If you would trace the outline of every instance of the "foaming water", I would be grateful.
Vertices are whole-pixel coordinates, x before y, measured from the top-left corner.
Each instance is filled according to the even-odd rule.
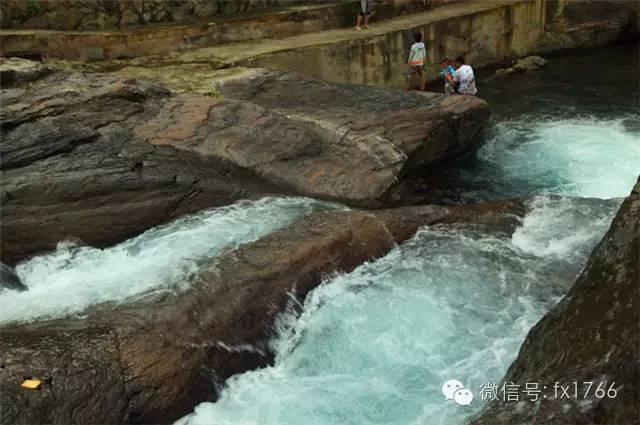
[[[254,240],[314,210],[336,208],[332,205],[304,198],[265,198],[257,201],[242,201],[230,206],[206,211],[180,219],[169,224],[151,229],[137,237],[110,248],[100,249],[89,247],[80,247],[62,243],[55,252],[34,258],[17,266],[15,271],[30,290],[23,292],[7,291],[0,293],[0,323],[29,321],[37,319],[57,317],[81,312],[91,305],[107,301],[120,302],[130,297],[155,291],[170,290],[179,290],[187,284],[195,271],[198,260],[213,257],[223,249]]]
[[[627,196],[640,171],[640,133],[626,127],[624,119],[604,120],[585,118],[565,120],[536,119],[528,118],[503,122],[496,125],[495,134],[479,152],[480,168],[500,189],[509,186],[508,192],[519,191],[608,199]]]
[[[516,229],[512,236],[512,245],[523,253],[544,257],[565,259],[578,263],[589,254],[594,237],[601,235],[607,228],[611,220],[611,214],[602,214],[602,211],[611,211],[619,206],[621,199],[608,200],[555,197],[540,196],[534,199],[531,203],[532,210],[525,216],[522,226]],[[567,222],[583,223],[583,226],[567,226]]]
[[[617,119],[583,117],[568,119],[530,114],[497,123],[475,158],[465,160],[442,172],[436,179],[431,178],[428,184],[451,196],[443,200],[456,203],[512,198],[534,194],[550,194],[607,199],[627,196],[640,172],[640,115],[625,114]]]
[[[524,223],[511,238],[488,235],[467,227],[439,227],[422,229],[414,238],[378,261],[361,266],[351,273],[339,276],[316,289],[308,296],[302,316],[297,319],[287,315],[279,324],[279,337],[274,342],[277,355],[274,366],[230,378],[218,402],[199,404],[192,415],[182,419],[181,424],[340,425],[384,424],[391,425],[458,424],[478,410],[482,403],[477,397],[470,407],[463,408],[444,400],[441,391],[442,382],[453,378],[461,381],[478,396],[482,382],[499,382],[527,332],[572,283],[580,269],[587,252],[597,243],[617,207],[617,202],[561,198],[542,198],[534,201]],[[547,220],[553,224],[544,232],[538,224]],[[553,249],[547,248],[551,240],[556,241]],[[570,238],[571,233],[582,235],[576,239]],[[563,227],[563,234],[557,235],[558,227]]]
[[[180,420],[180,424],[199,425],[290,425],[303,423],[310,425],[459,425],[481,409],[480,389],[484,383],[499,383],[530,328],[557,302],[574,282],[593,247],[604,234],[622,198],[628,195],[640,172],[640,137],[623,119],[543,118],[537,115],[499,123],[491,140],[479,151],[476,163],[453,179],[462,187],[479,189],[469,199],[502,198],[535,194],[520,227],[509,238],[480,233],[476,228],[449,226],[423,229],[411,240],[383,258],[323,284],[308,295],[302,317],[285,316],[278,324],[279,336],[274,342],[276,357],[274,366],[231,377],[217,402],[197,405],[194,413]],[[444,399],[440,387],[448,379],[458,379],[477,396],[470,406],[464,408]]]

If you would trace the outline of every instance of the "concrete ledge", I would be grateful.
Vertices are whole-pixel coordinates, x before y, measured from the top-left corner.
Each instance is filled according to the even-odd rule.
[[[283,10],[234,18],[218,19],[191,25],[178,25],[148,26],[129,30],[97,31],[12,30],[4,31],[0,34],[0,51],[3,56],[26,54],[36,56],[75,60],[100,60],[137,57],[153,54],[158,54],[226,43],[261,39],[267,37],[284,37],[311,31],[320,31],[336,27],[340,10],[335,3],[306,6],[294,6]]]
[[[352,25],[355,18],[356,3],[310,1],[307,5],[297,4],[275,10],[260,11],[231,17],[214,17],[204,21],[180,25],[152,24],[132,29],[120,30],[85,31],[23,29],[3,30],[0,34],[0,53],[3,57],[12,55],[73,60],[105,60],[137,57],[225,44],[286,37],[329,30]],[[464,0],[433,0],[426,2],[415,2],[404,0],[377,1],[375,11],[375,20],[391,19],[399,15],[423,11]]]

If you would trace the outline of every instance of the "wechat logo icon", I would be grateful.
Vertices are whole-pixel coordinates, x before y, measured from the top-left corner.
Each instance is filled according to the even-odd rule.
[[[464,388],[464,385],[460,381],[453,379],[445,381],[442,387],[442,392],[445,397],[445,400],[453,400],[457,405],[462,406],[469,406],[473,399],[473,393],[469,390]]]

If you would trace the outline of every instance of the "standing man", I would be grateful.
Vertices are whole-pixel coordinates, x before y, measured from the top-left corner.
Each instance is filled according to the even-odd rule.
[[[455,59],[456,72],[456,78],[458,82],[458,93],[464,95],[476,95],[477,93],[474,74],[472,67],[466,64],[464,57],[460,56]]]
[[[360,0],[360,9],[359,13],[357,17],[356,30],[361,30],[360,26],[362,22],[362,18],[364,17],[364,25],[365,29],[369,28],[368,24],[370,17],[372,6],[373,0]]]

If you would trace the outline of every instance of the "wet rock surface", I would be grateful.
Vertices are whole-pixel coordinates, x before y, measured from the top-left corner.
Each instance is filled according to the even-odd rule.
[[[273,182],[282,183],[306,195],[337,200],[351,204],[367,206],[381,206],[388,202],[389,192],[408,174],[436,169],[447,161],[473,152],[480,146],[489,115],[488,105],[483,100],[470,96],[444,96],[439,94],[409,92],[354,85],[331,84],[295,73],[261,69],[252,69],[226,76],[214,82],[222,96],[248,102],[287,117],[291,123],[280,137],[269,137],[273,126],[263,122],[269,118],[255,110],[239,111],[238,116],[252,112],[260,132],[251,138],[237,132],[239,127],[225,110],[211,112],[219,123],[229,122],[227,134],[237,133],[236,137],[228,137],[221,143],[214,144],[207,140],[194,148],[200,152],[211,153],[243,167],[248,167]]]
[[[380,256],[392,248],[394,242],[380,221],[362,212],[342,212],[314,215],[228,254],[212,264],[207,265],[191,289],[179,295],[114,309],[97,307],[83,320],[59,320],[48,323],[3,328],[0,337],[3,348],[3,368],[0,377],[0,401],[3,406],[1,423],[167,423],[187,413],[198,402],[213,399],[216,394],[215,384],[238,372],[266,365],[271,357],[268,341],[272,335],[274,318],[289,305],[294,306],[330,272],[349,270],[366,260]],[[22,376],[51,377],[51,383],[38,393],[20,389]]]
[[[519,59],[510,67],[506,68],[502,68],[495,71],[494,76],[499,78],[504,77],[510,75],[514,73],[519,73],[530,72],[538,70],[547,66],[549,61],[539,56],[528,56],[523,58]]]
[[[622,205],[609,230],[594,251],[581,275],[565,297],[537,324],[532,328],[521,348],[518,357],[508,370],[503,382],[519,385],[521,403],[499,401],[493,402],[472,424],[579,424],[639,424],[640,400],[640,183],[637,183],[631,194]],[[523,392],[526,383],[539,383],[540,387],[547,386],[537,402],[529,402],[529,396]],[[577,396],[573,391],[577,381]],[[566,395],[558,386],[565,388]]]
[[[21,280],[14,270],[10,267],[0,262],[0,292],[6,289],[16,291],[24,291],[28,290],[28,289]]]
[[[472,97],[449,97],[347,85],[333,85],[293,73],[255,69],[224,76],[215,83],[222,96],[208,96],[189,92],[175,93],[153,83],[106,74],[57,73],[30,83],[2,89],[3,110],[0,114],[2,169],[2,258],[11,264],[35,253],[53,249],[59,241],[71,238],[96,247],[113,244],[188,212],[227,204],[241,198],[267,192],[303,194],[368,207],[384,206],[393,187],[409,173],[427,168],[436,169],[442,162],[472,152],[479,146],[489,113],[485,101]]]
[[[156,85],[99,74],[55,74],[32,83],[1,90],[3,108],[0,114],[2,169],[2,259],[11,264],[32,254],[55,248],[58,242],[72,238],[97,247],[116,243],[173,218],[208,207],[220,206],[271,189],[269,185],[249,173],[230,164],[162,144],[160,140],[153,144],[148,142],[149,135],[140,129],[168,109],[181,110],[181,121],[163,121],[154,130],[166,137],[178,137],[185,141],[206,122],[207,109],[218,101],[202,96],[175,98],[169,91]]]
[[[4,407],[0,414],[2,423],[30,424],[35,423],[168,423],[191,411],[198,402],[216,399],[219,386],[233,374],[268,365],[274,358],[269,342],[274,334],[274,322],[282,311],[297,312],[307,293],[333,273],[349,271],[365,261],[380,257],[413,234],[420,225],[457,222],[479,223],[503,232],[503,222],[512,221],[519,202],[485,205],[483,214],[463,206],[450,208],[438,207],[406,208],[378,211],[374,214],[360,211],[337,211],[314,213],[257,241],[244,245],[202,265],[201,271],[187,291],[172,295],[159,295],[132,304],[96,306],[85,313],[83,319],[62,319],[28,325],[4,326],[0,331],[3,368],[0,374],[0,403]],[[44,388],[38,392],[24,390],[19,386],[24,376],[47,380]]]
[[[548,61],[540,56],[529,56],[524,58],[517,60],[512,69],[516,72],[528,72],[540,69],[548,65]]]
[[[476,225],[485,229],[491,233],[500,233],[510,235],[521,223],[521,219],[525,214],[527,208],[523,200],[513,200],[481,203],[461,206],[451,206],[447,207],[435,205],[409,206],[377,210],[372,212],[377,218],[383,222],[397,243],[401,243],[413,236],[418,229],[423,226],[443,224],[455,224],[459,223]]]

